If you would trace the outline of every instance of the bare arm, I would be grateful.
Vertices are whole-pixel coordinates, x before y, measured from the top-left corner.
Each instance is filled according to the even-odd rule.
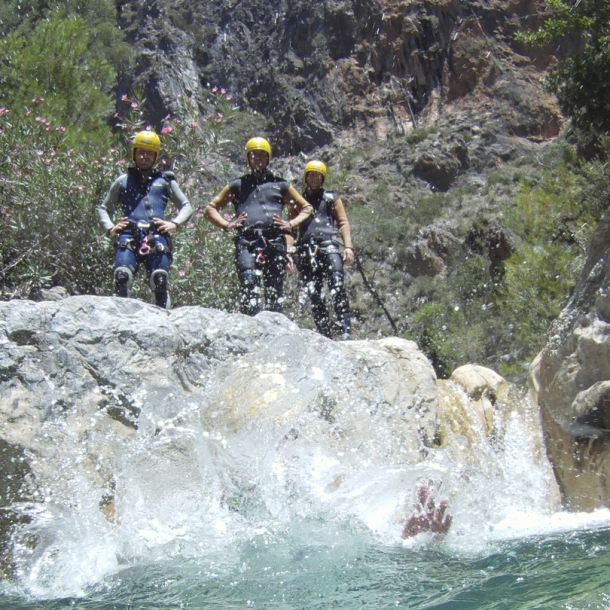
[[[351,228],[346,214],[345,207],[341,199],[337,198],[334,205],[335,215],[339,232],[343,241],[344,247],[353,249],[353,246],[351,234]]]
[[[306,220],[313,214],[313,206],[291,185],[284,197],[284,202],[288,209],[289,221],[290,229],[296,228]]]
[[[242,215],[241,215],[231,221],[227,221],[222,215],[220,211],[234,201],[234,196],[229,185],[226,185],[218,195],[209,203],[204,212],[205,217],[214,225],[219,228],[226,230],[228,230],[244,221],[238,222]]]
[[[338,228],[340,234],[344,245],[343,260],[348,266],[354,263],[354,251],[351,233],[351,228],[347,216],[344,205],[341,199],[337,198],[334,205],[334,210]]]

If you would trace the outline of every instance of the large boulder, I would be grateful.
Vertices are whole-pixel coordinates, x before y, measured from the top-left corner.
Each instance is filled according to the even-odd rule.
[[[540,405],[548,453],[555,470],[566,503],[575,509],[588,509],[610,505],[610,248],[610,209],[601,221],[592,238],[584,271],[567,305],[552,327],[547,343],[532,365],[530,378],[532,393]]]
[[[0,303],[0,436],[1,544],[16,523],[23,522],[24,513],[12,513],[12,508],[53,494],[53,502],[71,504],[74,497],[87,489],[88,502],[96,503],[107,518],[114,519],[115,475],[125,461],[141,460],[136,449],[141,442],[160,443],[156,453],[165,469],[182,463],[193,482],[198,480],[196,452],[188,434],[167,444],[163,441],[183,425],[187,415],[200,420],[206,435],[221,437],[241,435],[255,446],[274,445],[281,439],[301,439],[346,455],[346,460],[384,466],[394,461],[417,463],[432,445],[436,434],[436,378],[432,366],[414,343],[393,337],[377,341],[333,342],[312,331],[302,330],[280,314],[263,313],[255,318],[193,306],[167,311],[136,300],[86,296],[46,302],[13,301]],[[1,570],[10,570],[7,552]]]
[[[498,519],[513,508],[516,495],[537,508],[556,504],[548,464],[538,457],[538,416],[528,416],[529,406],[506,398],[503,379],[488,369],[471,365],[457,370],[449,382],[438,381],[430,363],[414,342],[394,337],[365,341],[336,342],[297,326],[281,314],[264,312],[253,318],[194,306],[167,311],[133,299],[84,296],[37,303],[18,300],[0,303],[0,541],[3,574],[19,573],[25,563],[38,562],[65,570],[62,560],[74,556],[66,537],[87,538],[104,557],[148,556],[152,549],[162,553],[188,531],[195,539],[230,541],[231,530],[245,523],[321,514],[360,520],[386,540],[399,540],[409,501],[418,481],[434,479],[451,498],[462,531],[474,529],[480,535],[480,519]],[[493,500],[473,513],[472,504],[501,472]],[[118,537],[121,541],[108,555],[105,544]]]

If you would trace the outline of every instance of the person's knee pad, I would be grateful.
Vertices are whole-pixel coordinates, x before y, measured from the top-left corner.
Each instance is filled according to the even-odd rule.
[[[149,285],[155,296],[156,305],[165,308],[169,307],[168,284],[168,275],[166,271],[161,269],[156,269],[151,275]]]
[[[127,267],[117,267],[114,272],[115,294],[120,297],[128,297],[133,283],[133,272]]]

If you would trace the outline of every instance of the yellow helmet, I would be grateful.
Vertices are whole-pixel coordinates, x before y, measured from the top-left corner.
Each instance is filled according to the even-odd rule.
[[[249,163],[249,153],[253,151],[258,150],[266,152],[269,156],[269,160],[271,159],[272,151],[270,143],[265,138],[259,137],[253,137],[247,141],[245,148],[246,160]]]
[[[326,165],[322,161],[316,160],[312,160],[307,163],[304,170],[304,180],[305,180],[309,172],[318,172],[325,178],[327,173],[327,169]]]
[[[142,149],[152,151],[158,155],[161,148],[161,144],[159,136],[153,131],[146,130],[136,133],[132,141],[131,147],[132,151],[132,158],[136,149]]]

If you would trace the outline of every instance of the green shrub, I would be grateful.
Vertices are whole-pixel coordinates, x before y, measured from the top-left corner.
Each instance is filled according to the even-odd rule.
[[[99,201],[115,171],[116,150],[109,149],[104,156],[96,147],[75,150],[68,142],[65,128],[43,117],[44,102],[40,101],[35,107],[38,114],[27,112],[21,114],[5,107],[0,108],[0,193],[2,204],[0,211],[3,217],[3,237],[0,247],[0,277],[2,293],[6,296],[27,296],[42,288],[60,284],[75,293],[98,293],[107,289],[100,281],[103,257],[109,248],[97,228],[98,218],[92,202]]]
[[[519,240],[517,251],[504,263],[505,275],[503,285],[498,292],[497,313],[505,323],[507,330],[500,343],[514,356],[511,361],[499,367],[501,372],[508,375],[523,374],[524,367],[518,364],[530,361],[544,344],[549,325],[558,315],[565,304],[582,268],[589,239],[610,198],[610,181],[607,170],[607,162],[596,161],[591,163],[573,165],[565,163],[543,173],[535,184],[524,184],[510,209],[505,214],[506,221]]]
[[[0,41],[0,53],[3,59],[0,65],[0,102],[6,107],[13,109],[27,108],[33,113],[35,101],[45,100],[44,109],[46,119],[65,128],[65,137],[76,143],[88,146],[102,139],[102,146],[110,142],[107,121],[113,109],[112,90],[116,77],[116,71],[107,59],[93,50],[93,36],[88,23],[78,16],[65,17],[56,10],[37,24],[34,30],[24,35],[18,31],[13,32]]]

